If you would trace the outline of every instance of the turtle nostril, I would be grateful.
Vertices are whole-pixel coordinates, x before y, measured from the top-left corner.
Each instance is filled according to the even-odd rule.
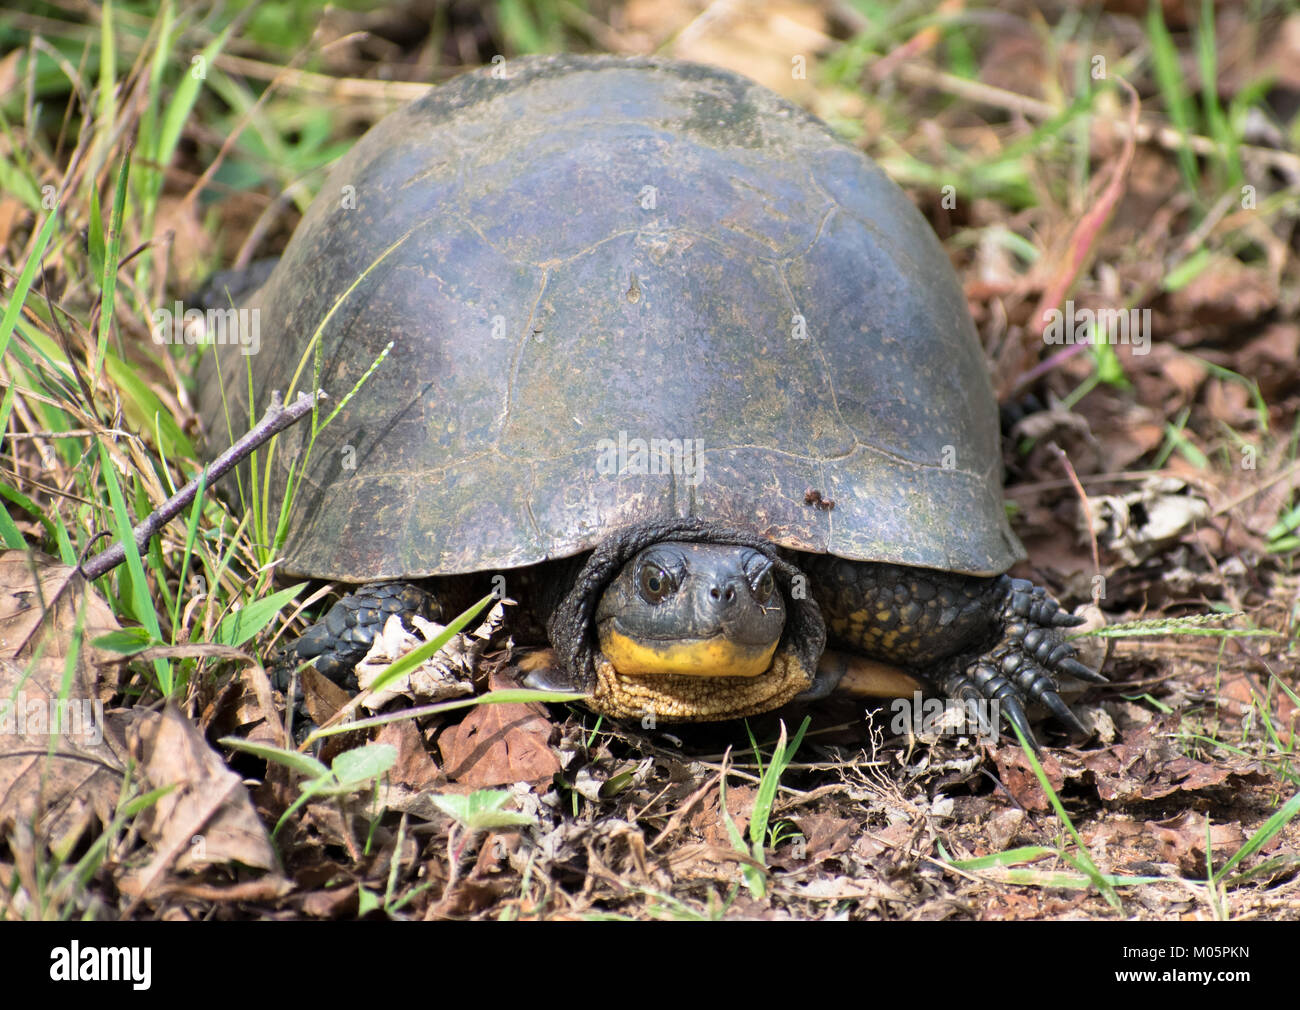
[[[710,587],[709,594],[710,598],[714,601],[729,604],[734,603],[736,598],[736,591],[734,586],[729,585],[724,588],[715,585]]]

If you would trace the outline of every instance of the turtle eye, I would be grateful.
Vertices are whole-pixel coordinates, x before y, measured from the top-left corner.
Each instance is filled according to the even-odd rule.
[[[763,571],[755,584],[755,592],[760,602],[766,602],[772,595],[775,590],[775,580],[770,567]]]
[[[661,602],[672,593],[675,587],[672,579],[668,572],[658,565],[651,562],[643,565],[640,570],[639,577],[639,586],[641,594],[649,603],[654,604]]]

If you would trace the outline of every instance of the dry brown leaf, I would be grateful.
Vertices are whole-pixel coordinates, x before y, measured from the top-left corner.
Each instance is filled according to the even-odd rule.
[[[853,843],[856,824],[854,820],[829,813],[818,813],[797,817],[796,822],[805,839],[801,847],[809,864],[815,864],[847,852]]]
[[[1204,875],[1206,868],[1206,820],[1205,815],[1192,810],[1184,810],[1175,817],[1159,822],[1146,821],[1146,826],[1160,843],[1166,861],[1177,865],[1183,873]],[[1210,823],[1209,828],[1210,844],[1215,855],[1214,864],[1219,865],[1223,859],[1235,853],[1245,842],[1245,835],[1238,823]]]
[[[300,907],[303,913],[314,918],[334,919],[345,915],[354,916],[357,908],[358,898],[358,887],[353,883],[329,890],[321,890],[310,892],[302,897]]]
[[[318,725],[324,725],[352,700],[352,694],[331,681],[313,667],[308,666],[301,671],[300,680],[305,707],[312,721]]]
[[[718,789],[716,785],[708,794],[704,802],[689,819],[688,823],[703,839],[706,844],[728,850],[731,845],[730,834],[722,817]],[[740,785],[731,780],[726,789],[727,809],[736,828],[743,833],[747,830],[749,819],[758,790],[752,786]]]
[[[213,244],[212,237],[199,218],[197,201],[165,195],[159,198],[155,217],[154,234],[167,240],[170,265],[169,278],[178,290],[188,290],[198,286],[210,264]]]
[[[446,730],[438,740],[445,770],[449,780],[477,788],[482,788],[524,781],[533,782],[549,781],[561,768],[559,757],[549,743],[555,728],[541,703],[523,704],[487,704],[474,707],[462,722]]]
[[[817,53],[833,45],[822,4],[805,0],[726,0],[709,4],[692,0],[630,0],[620,15],[627,35],[641,42],[646,53],[667,45],[666,55],[679,59],[719,66],[741,73],[793,101],[809,105],[818,97],[815,86]]]
[[[1233,255],[1214,255],[1211,263],[1183,287],[1169,295],[1172,309],[1196,320],[1199,327],[1240,323],[1256,319],[1275,309],[1278,303],[1278,293],[1265,270],[1244,263]]]
[[[61,692],[64,661],[42,659],[28,671],[7,659],[0,659],[0,834],[7,830],[17,818],[28,822],[39,817],[40,830],[57,852],[71,847],[93,821],[109,822],[120,796],[127,755],[120,714],[106,719],[101,702],[74,687],[67,695]],[[62,729],[56,733],[49,732],[56,719]]]
[[[1248,762],[1225,758],[1211,764],[1178,754],[1154,734],[1152,726],[1145,726],[1126,741],[1105,749],[1083,755],[1083,766],[1092,774],[1099,796],[1109,802],[1129,802],[1154,800],[1182,791],[1194,791],[1220,785],[1255,773],[1255,767]],[[1158,726],[1156,733],[1164,732]]]
[[[1016,22],[1009,19],[1005,31],[1001,29],[989,39],[989,50],[981,62],[980,77],[985,84],[1041,100],[1045,97],[1045,84],[1050,77],[1048,54],[1037,35],[1027,22]]]
[[[239,678],[230,678],[204,708],[198,720],[198,727],[205,737],[216,738],[229,735],[239,728],[261,720],[262,715],[256,694]]]
[[[1240,351],[1236,366],[1240,373],[1250,377],[1258,384],[1260,393],[1267,403],[1276,405],[1294,389],[1300,381],[1300,325],[1290,320],[1273,323],[1266,327],[1263,332]],[[1232,383],[1236,388],[1245,391],[1240,383]]]
[[[853,843],[853,852],[856,857],[863,860],[871,860],[885,853],[901,858],[907,858],[912,848],[914,828],[912,820],[904,818],[892,822],[884,827],[861,834]]]
[[[21,202],[14,198],[6,196],[0,198],[0,248],[7,248],[12,234],[17,224],[28,215],[27,209]],[[4,93],[4,89],[0,88],[0,93]]]
[[[1206,383],[1204,398],[1206,412],[1210,419],[1221,422],[1230,427],[1236,428],[1250,424],[1253,418],[1250,393],[1238,382],[1221,379],[1217,377]]]
[[[130,732],[131,749],[152,788],[175,787],[158,801],[140,821],[141,829],[158,850],[154,860],[138,874],[139,894],[145,894],[169,865],[181,871],[212,863],[234,862],[267,871],[278,866],[276,853],[239,777],[207,743],[182,712],[169,703],[162,713],[143,713]]]
[[[982,909],[980,917],[985,921],[996,920],[1011,920],[1038,919],[1042,917],[1042,895],[1036,891],[1028,891],[1021,893],[1007,891],[991,895],[988,904]]]
[[[384,725],[374,742],[390,744],[397,748],[398,758],[388,775],[391,781],[418,790],[427,788],[445,781],[441,770],[428,752],[422,735],[412,719]]]
[[[995,749],[994,757],[998,767],[999,777],[1017,803],[1026,810],[1047,811],[1050,807],[1050,803],[1037,778],[1023,750],[1017,745],[1006,744]],[[1053,790],[1059,793],[1065,782],[1064,771],[1054,755],[1049,751],[1044,751],[1038,755],[1041,766]]]
[[[111,609],[94,589],[88,589],[75,568],[37,551],[0,550],[0,656],[21,660],[34,654],[38,648],[43,659],[60,660],[66,658],[80,617],[83,647],[96,665],[119,659],[117,654],[96,649],[89,644],[96,636],[121,629]],[[99,691],[100,686],[93,670],[89,669],[85,688]],[[100,690],[100,700],[108,700]]]
[[[16,48],[0,59],[0,93],[9,94],[16,88],[18,81],[18,64],[24,55],[25,50],[21,48]]]
[[[109,821],[120,797],[126,752],[120,719],[106,719],[93,667],[85,660],[94,652],[87,643],[98,634],[119,628],[107,604],[76,575],[75,569],[38,552],[0,551],[0,831],[16,819],[39,820],[40,830],[57,850],[71,846],[94,820]],[[68,662],[78,625],[82,628],[81,653]]]
[[[1204,362],[1191,356],[1174,352],[1170,347],[1162,356],[1161,367],[1162,376],[1175,387],[1180,395],[1175,405],[1179,406],[1193,401],[1197,392],[1210,372]]]

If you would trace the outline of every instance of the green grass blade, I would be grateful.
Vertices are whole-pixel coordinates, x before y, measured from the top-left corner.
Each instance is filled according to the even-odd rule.
[[[1012,722],[1012,728],[1019,741],[1044,792],[1060,820],[1078,846],[1077,860],[1079,868],[1088,875],[1112,907],[1122,911],[1122,905],[1113,887],[1109,884],[1092,859],[1077,830],[1073,824],[1047,778],[1035,753],[1018,727]]]
[[[120,253],[122,228],[130,163],[130,151],[123,158],[118,175],[101,283],[101,302],[94,373],[97,377],[102,371],[114,312],[118,262]]]
[[[1057,854],[1056,850],[1040,846],[1027,846],[988,855],[964,860],[945,859],[954,867],[963,870],[976,871],[994,867],[1005,867]]]
[[[729,813],[726,802],[726,761],[719,780],[720,810],[728,836],[735,850],[747,859],[751,858],[750,851],[743,836]],[[754,900],[760,900],[766,895],[766,883],[763,873],[757,868],[745,862],[739,866],[747,888]]]
[[[164,641],[149,594],[144,569],[113,462],[105,446],[101,442],[99,449],[101,468],[111,501],[118,539],[123,542],[133,594],[132,602],[136,617],[157,641]],[[165,696],[171,693],[173,686],[170,664],[158,658],[153,662],[160,689]]]
[[[208,472],[205,468],[200,476],[199,483],[191,509],[187,526],[181,566],[179,570],[175,603],[171,617],[174,642],[180,619],[180,605],[183,598],[194,546],[197,539],[197,528],[204,500]]]
[[[1285,805],[1275,812],[1225,864],[1212,878],[1215,883],[1219,882],[1229,871],[1243,860],[1257,851],[1270,840],[1293,818],[1300,812],[1300,793],[1296,793]]]
[[[229,39],[234,26],[230,24],[195,57],[198,62],[192,62],[186,67],[163,116],[157,137],[157,145],[153,152],[155,164],[161,169],[166,167],[171,161],[186,124],[189,120],[205,79],[204,75],[197,73],[198,67],[210,67]],[[157,184],[161,187],[162,177],[160,172]]]
[[[1202,100],[1208,132],[1217,144],[1226,167],[1226,178],[1220,180],[1220,188],[1236,188],[1242,180],[1238,138],[1232,129],[1219,101],[1218,88],[1215,14],[1213,0],[1202,0],[1196,35],[1198,64],[1202,88]]]
[[[19,318],[35,273],[43,259],[44,253],[53,233],[59,211],[57,203],[42,224],[31,254],[21,271],[16,285],[10,293],[3,315],[0,319],[0,358],[4,357],[14,330]]]
[[[1165,109],[1172,123],[1181,134],[1184,141],[1176,151],[1179,168],[1190,193],[1195,197],[1199,194],[1198,175],[1196,160],[1187,139],[1194,131],[1192,108],[1180,65],[1178,51],[1164,21],[1162,8],[1158,0],[1153,0],[1148,8],[1147,29],[1153,62],[1153,71]]]
[[[792,740],[787,743],[785,725],[782,721],[779,739],[770,762],[760,780],[760,785],[756,795],[749,831],[751,844],[755,857],[762,861],[763,847],[767,839],[767,829],[780,780],[793,759],[811,722],[810,717],[806,716]]]
[[[214,636],[218,644],[233,647],[239,647],[261,632],[290,600],[294,599],[305,587],[307,583],[302,583],[256,600],[230,613],[223,619]]]
[[[239,737],[227,736],[218,740],[219,744],[231,749],[251,754],[266,760],[280,764],[308,778],[317,778],[329,775],[329,768],[317,759],[308,754],[247,740]]]
[[[334,735],[372,728],[400,721],[466,708],[489,704],[513,704],[538,702],[554,704],[588,699],[590,694],[574,692],[560,692],[532,689],[502,689],[472,697],[411,708],[345,723],[313,731],[309,737],[311,741]]]
[[[427,659],[439,652],[451,638],[471,623],[494,599],[494,595],[490,594],[483,598],[451,622],[435,637],[392,663],[375,679],[370,688],[371,692],[378,692],[402,676],[417,668]]]
[[[0,509],[0,538],[8,548],[21,550],[26,549],[26,542],[7,509]],[[11,500],[13,496],[23,497],[5,485],[0,484],[0,495]]]

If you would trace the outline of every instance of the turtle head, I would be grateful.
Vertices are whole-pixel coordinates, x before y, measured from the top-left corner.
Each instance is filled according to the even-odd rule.
[[[626,563],[602,594],[594,619],[602,652],[619,674],[638,676],[665,674],[708,677],[755,677],[768,670],[785,628],[786,608],[770,558],[748,546],[667,541],[647,546]]]
[[[670,722],[714,721],[764,713],[783,705],[813,685],[825,643],[825,624],[816,601],[803,589],[804,575],[769,539],[756,533],[697,517],[681,517],[644,522],[610,531],[585,562],[547,622],[559,676],[525,678],[530,686],[589,692],[587,706],[614,718],[660,718]]]

